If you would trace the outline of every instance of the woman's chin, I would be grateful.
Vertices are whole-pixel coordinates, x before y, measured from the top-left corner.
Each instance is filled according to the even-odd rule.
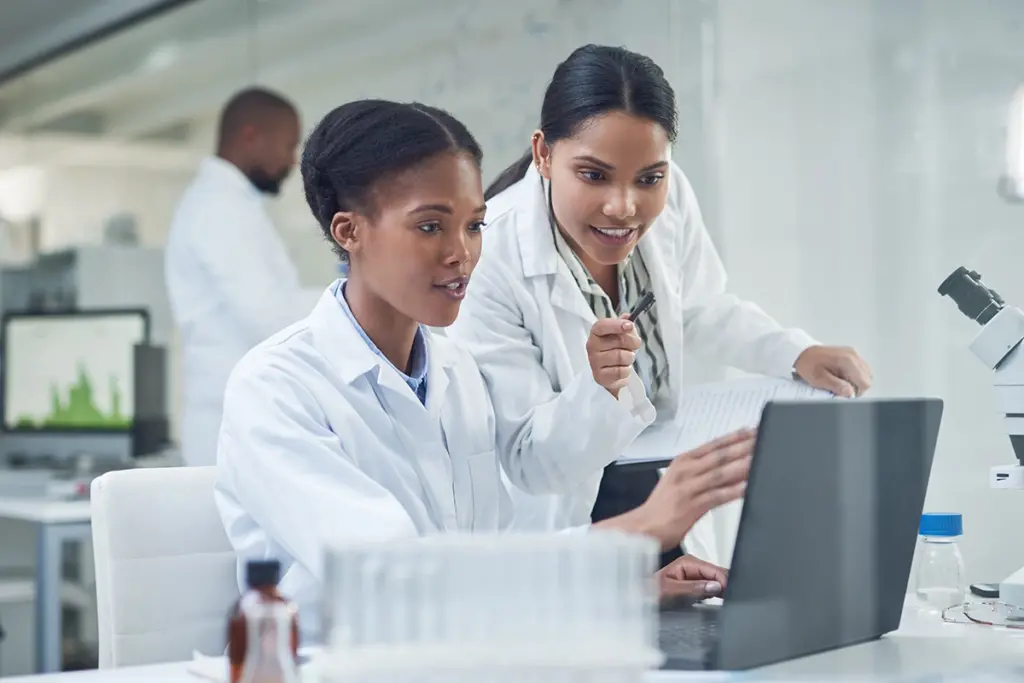
[[[588,255],[593,261],[602,266],[616,266],[626,260],[632,252],[634,245],[612,247],[598,243],[594,245],[588,245],[586,250]]]
[[[428,313],[420,320],[421,324],[431,327],[438,328],[446,328],[453,324],[457,319],[462,302],[454,301],[443,305],[431,307]]]
[[[627,259],[634,249],[643,233],[638,231],[630,235],[628,239],[620,241],[612,241],[600,238],[591,228],[591,233],[581,246],[591,260],[603,266],[612,266],[620,264]]]

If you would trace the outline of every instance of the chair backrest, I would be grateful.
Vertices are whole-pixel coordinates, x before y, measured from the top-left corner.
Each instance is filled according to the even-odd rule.
[[[238,596],[235,555],[225,533],[213,498],[215,467],[176,467],[172,468],[147,468],[112,472],[95,479],[91,487],[93,540],[94,544],[100,668],[108,668],[192,659],[195,649],[207,655],[222,654],[226,641],[227,612]]]

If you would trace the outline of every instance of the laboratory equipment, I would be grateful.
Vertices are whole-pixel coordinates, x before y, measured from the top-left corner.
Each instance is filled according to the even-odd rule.
[[[1008,433],[1011,446],[1018,463],[991,467],[989,483],[992,488],[1024,489],[1024,356],[1021,352],[1021,343],[1024,339],[1024,313],[1018,307],[1008,305],[997,292],[983,284],[980,274],[960,266],[947,277],[938,288],[938,294],[951,297],[963,314],[981,325],[981,329],[970,343],[969,349],[982,363],[994,373],[993,380],[997,404],[1004,417],[1004,425]],[[1024,566],[1000,583],[1000,599],[1011,604],[1024,606]]]
[[[4,266],[0,271],[0,312],[7,314],[38,313],[70,313],[101,310],[144,310],[148,318],[149,344],[165,350],[161,358],[157,352],[143,353],[138,368],[146,370],[148,397],[159,383],[163,398],[138,407],[131,442],[121,435],[93,432],[88,438],[69,432],[7,432],[0,439],[0,458],[35,459],[49,455],[58,461],[73,460],[85,445],[87,450],[118,454],[118,459],[126,459],[142,450],[152,453],[159,449],[152,444],[169,442],[176,384],[173,371],[175,340],[174,327],[164,281],[164,251],[160,248],[113,245],[85,245],[38,255],[30,263]],[[153,418],[154,410],[162,414]]]
[[[135,346],[149,341],[149,322],[147,312],[140,311],[99,311],[46,314],[13,314],[4,316],[1,354],[5,362],[2,370],[4,431],[50,431],[67,430],[91,432],[124,432],[130,429],[133,417],[134,389],[133,355]]]
[[[970,585],[970,592],[974,595],[982,598],[991,599],[995,599],[999,598],[999,585],[990,583],[978,583]]]
[[[230,683],[298,683],[298,623],[296,606],[281,595],[277,588],[280,577],[280,563],[275,560],[250,560],[246,566],[247,590],[235,603],[229,616],[227,634]]]
[[[964,563],[958,545],[958,540],[963,534],[962,518],[961,514],[927,513],[922,515],[919,528],[918,560],[915,578],[915,590],[921,605],[940,613],[948,607],[962,604],[965,598],[966,582]]]
[[[43,313],[8,313],[3,318],[0,339],[0,399],[3,435],[0,439],[0,452],[9,460],[62,460],[83,455],[101,459],[124,460],[131,456],[154,453],[158,443],[167,441],[165,350],[150,344],[150,323],[147,311],[131,309]]]
[[[152,343],[167,346],[172,342],[174,329],[164,281],[164,249],[111,245],[77,247],[40,255],[29,264],[5,267],[0,272],[0,310],[5,313],[28,312],[48,312],[105,309],[145,309],[149,317]]]
[[[142,457],[158,454],[167,450],[171,446],[168,376],[168,352],[164,346],[153,344],[136,344],[133,350],[133,367],[134,409],[131,431],[131,456]]]
[[[574,680],[640,683],[646,671],[662,661],[656,645],[656,584],[653,578],[659,548],[652,539],[610,532],[585,533],[543,534],[447,534],[364,545],[327,545],[325,574],[324,629],[327,650],[322,662],[324,681],[408,683],[551,683]]]

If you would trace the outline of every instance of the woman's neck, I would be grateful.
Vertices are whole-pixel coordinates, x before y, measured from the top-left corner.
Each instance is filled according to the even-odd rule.
[[[595,282],[599,285],[614,305],[617,309],[619,296],[618,287],[618,270],[616,265],[604,265],[593,260],[586,253],[565,231],[558,227],[559,230],[569,246],[579,259]]]
[[[618,278],[618,270],[616,265],[604,265],[595,262],[584,254],[579,256],[593,279],[602,289],[609,298],[616,309],[619,303]]]
[[[357,279],[350,279],[345,282],[343,294],[355,319],[366,334],[388,360],[401,371],[408,373],[411,363],[412,350],[418,325],[415,321],[400,313],[382,299],[371,292]]]
[[[550,182],[547,182],[546,192],[549,216],[557,229],[571,249],[575,253],[594,280],[602,289],[612,302],[613,306],[617,309],[619,296],[618,285],[618,271],[615,265],[609,266],[600,264],[592,260],[574,239],[564,230],[554,214]]]

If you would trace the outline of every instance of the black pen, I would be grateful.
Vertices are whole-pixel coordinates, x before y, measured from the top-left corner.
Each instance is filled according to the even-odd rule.
[[[654,293],[650,291],[646,291],[637,302],[629,313],[627,319],[634,323],[639,316],[640,316],[651,308],[655,301]]]

